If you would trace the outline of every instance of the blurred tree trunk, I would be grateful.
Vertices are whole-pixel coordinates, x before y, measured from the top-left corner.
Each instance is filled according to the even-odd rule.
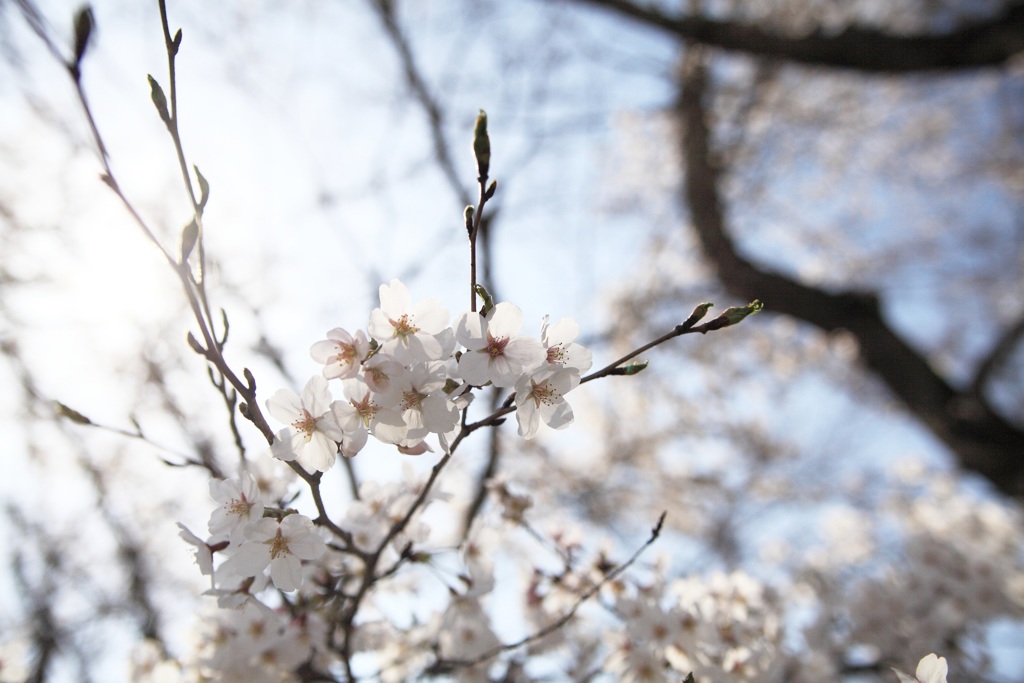
[[[856,338],[864,365],[902,401],[912,415],[952,451],[962,468],[980,474],[1006,495],[1024,497],[1024,430],[997,413],[983,395],[986,382],[1024,337],[1024,319],[1006,328],[987,357],[978,364],[971,384],[961,389],[933,368],[926,357],[900,337],[882,316],[877,295],[869,291],[826,291],[760,266],[739,254],[729,233],[727,213],[718,184],[722,170],[711,146],[706,114],[711,109],[706,70],[706,47],[759,57],[821,67],[890,74],[971,69],[1000,66],[1024,51],[1024,3],[1012,2],[1000,13],[933,35],[903,35],[882,29],[852,26],[833,34],[784,35],[744,21],[711,19],[696,14],[675,14],[628,0],[576,0],[581,4],[597,7],[679,39],[687,48],[676,112],[681,123],[681,152],[685,181],[683,193],[703,253],[713,265],[722,284],[737,297],[764,300],[768,310],[794,317],[826,331],[846,330]]]

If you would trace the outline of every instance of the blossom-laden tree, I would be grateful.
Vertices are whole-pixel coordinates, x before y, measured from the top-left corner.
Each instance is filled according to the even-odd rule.
[[[401,3],[379,0],[339,7],[164,3],[142,10],[98,4],[71,17],[18,0],[4,18],[8,102],[0,302],[12,415],[7,540],[10,582],[0,627],[0,681],[89,680],[182,681],[642,681],[1005,680],[1020,676],[1020,659],[992,624],[1019,622],[1023,605],[1020,382],[1021,8],[1013,4],[787,0],[735,3]],[[185,185],[185,208],[163,191]],[[114,73],[136,86],[122,99]],[[715,308],[707,300],[752,302]]]

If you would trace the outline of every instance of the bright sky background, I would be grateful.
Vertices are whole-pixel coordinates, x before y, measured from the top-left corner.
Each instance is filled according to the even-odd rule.
[[[410,100],[393,50],[363,3],[294,2],[283,9],[266,0],[225,3],[171,1],[171,23],[185,34],[178,63],[181,130],[190,163],[197,164],[213,188],[206,216],[208,250],[218,262],[211,278],[216,305],[225,305],[234,326],[227,356],[237,367],[252,366],[265,398],[285,381],[248,348],[263,331],[282,348],[299,385],[316,369],[307,347],[332,327],[364,328],[379,283],[401,277],[416,298],[439,297],[456,316],[468,305],[468,270],[461,207],[434,166],[423,112]],[[478,108],[488,110],[501,221],[495,248],[498,291],[523,309],[527,327],[537,333],[542,315],[576,317],[587,334],[609,327],[608,297],[625,282],[640,277],[649,232],[679,216],[660,205],[641,215],[615,211],[614,181],[648,187],[673,171],[645,179],[637,161],[658,164],[658,151],[624,149],[625,121],[669,104],[675,47],[654,34],[624,30],[602,16],[525,3],[497,3],[486,16],[471,2],[406,2],[402,20],[434,90],[443,94],[460,174],[469,190],[475,174],[468,139]],[[29,230],[3,243],[2,266],[19,277],[43,280],[7,295],[21,348],[43,395],[59,399],[104,424],[129,427],[128,416],[139,407],[151,415],[158,398],[133,388],[141,347],[154,359],[178,357],[190,324],[174,277],[97,176],[100,167],[69,83],[8,3],[0,6],[5,44],[16,45],[20,67],[0,61],[0,199]],[[96,0],[97,38],[85,61],[85,86],[122,187],[173,251],[189,214],[171,145],[150,101],[146,73],[167,86],[166,64],[155,1]],[[69,515],[89,507],[83,484],[61,476],[61,454],[55,453],[45,486],[25,486],[47,467],[27,466],[19,438],[0,497],[37,501],[42,510],[70,500]],[[895,450],[946,463],[930,436],[895,417],[856,417],[885,432],[851,446],[884,464]],[[797,442],[821,445],[823,423],[798,420],[800,413],[828,414],[827,426],[854,409],[849,400],[812,385],[778,416]],[[224,410],[212,400],[197,358],[170,377],[182,393],[197,393],[195,409]],[[135,461],[118,465],[141,486],[188,483],[190,475]],[[57,34],[68,38],[75,2],[41,3]],[[202,529],[208,509],[201,484],[184,507],[193,528]],[[174,430],[154,417],[145,426],[154,439],[179,449]],[[17,394],[0,390],[0,420],[15,414]],[[387,473],[389,462],[364,458],[364,472]],[[667,317],[684,318],[697,301],[684,301]],[[109,448],[110,440],[87,435],[84,442]],[[163,520],[158,533],[173,534],[173,521]],[[0,386],[14,386],[14,377],[0,376]],[[599,353],[596,366],[612,359]]]

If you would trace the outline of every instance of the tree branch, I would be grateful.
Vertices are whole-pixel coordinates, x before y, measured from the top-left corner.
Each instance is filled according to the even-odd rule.
[[[709,128],[704,116],[708,89],[704,57],[700,49],[691,48],[687,53],[682,76],[682,90],[676,109],[684,131],[681,150],[685,171],[684,197],[704,254],[717,269],[719,280],[736,296],[762,298],[770,310],[800,319],[826,331],[847,330],[858,340],[862,361],[904,404],[912,414],[954,453],[962,467],[986,477],[1001,492],[1018,497],[1024,496],[1024,430],[1007,422],[968,390],[959,391],[933,369],[925,357],[911,347],[890,328],[881,313],[878,299],[874,293],[850,291],[832,292],[821,290],[758,266],[739,254],[727,230],[727,221],[719,190],[720,170],[712,159]]]
[[[758,25],[711,19],[699,16],[673,15],[649,5],[640,5],[628,0],[576,0],[581,3],[601,8],[681,39],[721,49],[804,64],[882,73],[957,70],[1001,65],[1024,50],[1024,3],[1017,2],[1007,7],[1001,14],[960,27],[950,32],[932,35],[901,35],[873,28],[850,27],[836,34],[827,35],[819,31],[803,36],[787,36],[768,31]]]

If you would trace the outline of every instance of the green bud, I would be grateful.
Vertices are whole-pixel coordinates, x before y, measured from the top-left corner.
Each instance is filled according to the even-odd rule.
[[[84,425],[93,425],[92,421],[86,416],[64,404],[58,401],[54,401],[57,412],[60,416],[65,418],[77,424]]]
[[[147,75],[148,80],[151,88],[151,98],[155,106],[162,121],[169,126],[171,121],[168,108],[166,97],[161,87],[154,77]]]
[[[95,21],[93,13],[89,5],[85,5],[77,11],[74,21],[74,26],[75,36],[73,70],[77,74],[81,62],[88,47],[90,38],[95,25]]]
[[[760,312],[764,307],[763,303],[758,300],[755,300],[746,306],[738,307],[729,307],[723,313],[713,320],[701,326],[697,329],[703,333],[719,329],[737,324],[750,315]]]
[[[479,179],[482,182],[488,177],[491,150],[487,128],[487,116],[484,110],[481,109],[476,119],[473,136],[473,149],[477,165]]]
[[[755,300],[746,306],[740,307],[729,307],[721,314],[720,318],[725,318],[727,325],[733,325],[738,323],[748,316],[759,312],[764,308],[763,303],[758,300]]]
[[[209,198],[210,187],[207,180],[199,170],[197,166],[193,166],[196,175],[200,190],[200,198],[199,203],[200,209],[205,208]]]
[[[477,284],[475,288],[475,292],[481,299],[483,303],[481,311],[480,310],[481,315],[486,316],[495,305],[493,298],[483,285]]]
[[[181,239],[181,263],[185,263],[189,257],[194,247],[198,237],[198,227],[194,218],[190,223],[186,225],[182,232]]]
[[[611,371],[610,375],[626,376],[630,376],[638,374],[644,370],[649,366],[649,361],[645,360],[631,362],[624,366],[618,367]]]
[[[715,304],[708,302],[698,304],[687,319],[676,328],[679,331],[690,329],[706,315],[708,311]]]

